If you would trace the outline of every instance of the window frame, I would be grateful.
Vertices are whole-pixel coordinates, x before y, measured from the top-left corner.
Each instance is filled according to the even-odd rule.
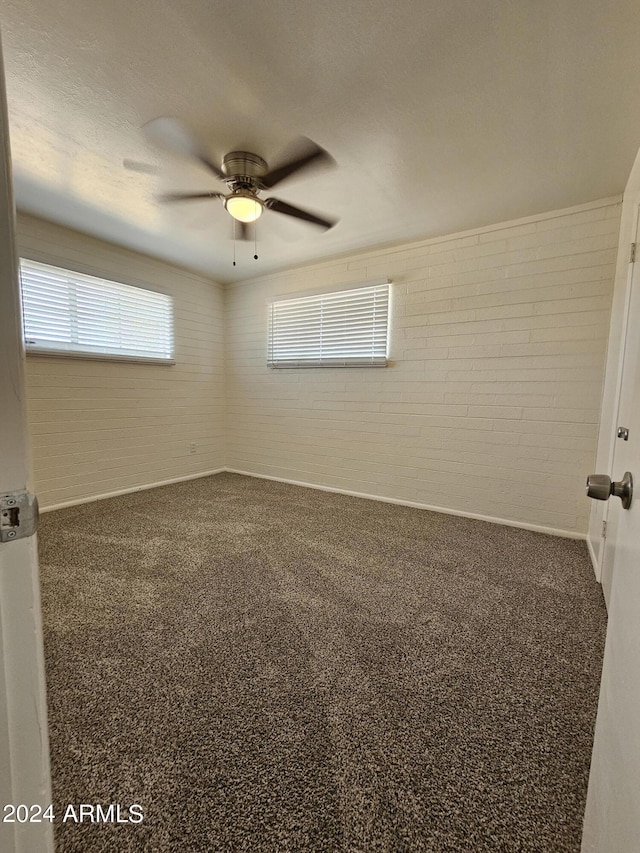
[[[286,369],[367,368],[379,368],[389,366],[391,315],[391,279],[385,278],[365,282],[351,283],[335,286],[330,289],[322,288],[274,296],[267,300],[268,316],[267,349],[267,367],[276,370]],[[274,316],[274,306],[294,302],[302,303],[306,301],[321,303],[323,297],[332,297],[342,294],[349,294],[364,290],[378,291],[382,288],[386,288],[386,321],[384,327],[384,356],[377,355],[365,356],[331,356],[322,364],[322,357],[305,359],[301,358],[279,359],[274,356]],[[322,347],[322,337],[318,345]],[[320,337],[323,331],[320,326]],[[373,328],[375,333],[375,319]],[[377,298],[374,292],[373,299]]]
[[[39,357],[68,358],[86,360],[165,365],[170,366],[176,364],[175,353],[175,308],[173,295],[163,290],[151,287],[146,284],[133,284],[129,281],[123,281],[79,269],[71,269],[34,257],[20,256],[19,261],[20,294],[22,314],[22,332],[25,351],[28,356]],[[169,346],[170,356],[148,355],[123,352],[114,352],[95,350],[83,350],[80,345],[73,349],[53,346],[39,345],[29,341],[26,329],[26,313],[24,307],[23,263],[47,269],[59,274],[66,275],[79,281],[87,281],[93,285],[103,283],[159,295],[166,298],[168,307],[169,331]],[[73,325],[72,315],[69,322]]]

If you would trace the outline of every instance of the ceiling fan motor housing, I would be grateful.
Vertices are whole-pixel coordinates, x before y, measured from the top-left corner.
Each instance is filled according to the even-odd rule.
[[[259,178],[267,172],[267,162],[257,155],[249,152],[241,151],[233,151],[224,156],[223,163],[223,171],[235,188],[249,188],[255,190],[260,188]]]

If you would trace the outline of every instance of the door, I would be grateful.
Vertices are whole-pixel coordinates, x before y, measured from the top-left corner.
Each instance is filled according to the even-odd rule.
[[[46,710],[36,542],[36,535],[0,542],[0,810],[0,848],[5,853],[46,853],[53,850],[52,825],[46,820],[23,822],[24,810],[20,810],[19,820],[6,809],[6,805],[36,807],[26,814],[36,819],[39,807],[44,811],[51,801]],[[22,342],[16,256],[14,242],[14,215],[2,56],[0,48],[0,496],[26,492],[30,484],[26,414],[24,403],[24,356]],[[21,516],[9,518],[14,523]]]
[[[582,845],[583,853],[629,853],[640,850],[640,263],[636,262],[632,272],[628,330],[625,346],[618,424],[629,429],[628,440],[616,439],[613,468],[616,481],[628,470],[634,476],[636,493],[628,510],[623,510],[619,499],[613,496],[609,501],[609,522],[614,521],[613,536],[609,536],[610,578],[609,617]]]

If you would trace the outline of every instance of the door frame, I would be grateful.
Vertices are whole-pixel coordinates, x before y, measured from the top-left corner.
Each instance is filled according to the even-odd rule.
[[[611,313],[606,364],[601,403],[600,421],[596,457],[593,470],[613,477],[616,432],[621,395],[624,354],[629,317],[633,265],[630,260],[630,248],[636,237],[640,223],[640,154],[639,150],[624,191]],[[587,543],[596,579],[602,584],[605,549],[605,539],[615,538],[615,530],[609,530],[603,537],[603,521],[608,524],[609,502],[592,501],[587,538]]]
[[[631,320],[631,313],[630,309],[633,292],[634,277],[637,273],[635,259],[631,256],[630,247],[634,242],[637,246],[640,239],[640,197],[632,197],[628,201],[633,207],[633,223],[630,242],[626,247],[621,244],[620,251],[624,258],[624,249],[627,248],[627,271],[624,308],[621,331],[619,339],[618,370],[617,374],[615,402],[612,411],[613,420],[611,426],[608,463],[606,473],[614,480],[619,478],[615,466],[615,457],[618,446],[617,428],[622,425],[620,419],[626,350],[629,337],[629,324]],[[603,506],[602,518],[606,523],[606,535],[602,538],[599,551],[599,580],[602,585],[606,604],[608,610],[610,601],[612,576],[616,553],[616,539],[620,508],[617,504],[607,500]]]
[[[620,424],[620,413],[625,357],[629,335],[629,324],[631,320],[631,300],[633,293],[633,281],[636,270],[635,258],[631,256],[630,248],[632,244],[638,245],[640,221],[640,198],[632,198],[628,200],[633,212],[633,222],[630,241],[626,246],[621,242],[624,237],[621,230],[620,256],[623,261],[626,253],[627,262],[623,312],[619,335],[615,342],[619,349],[616,370],[616,378],[614,402],[611,408],[609,443],[609,454],[606,472],[613,480],[618,479],[615,467],[615,458],[620,440],[616,434]],[[616,539],[620,508],[616,502],[606,501],[602,506],[602,519],[606,526],[606,534],[602,535],[598,552],[598,563],[599,579],[608,611],[611,595],[611,583],[616,555]],[[615,332],[611,328],[610,335]],[[602,466],[597,466],[598,472]]]

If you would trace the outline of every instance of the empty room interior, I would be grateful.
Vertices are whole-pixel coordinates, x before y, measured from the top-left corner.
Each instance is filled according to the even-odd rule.
[[[635,258],[640,198],[640,11],[630,0],[432,2],[228,2],[90,3],[9,2],[0,20],[6,89],[1,277],[0,562],[2,849],[12,853],[320,853],[490,853],[637,853],[640,849],[640,499],[633,500],[633,476],[640,476],[640,279]]]

